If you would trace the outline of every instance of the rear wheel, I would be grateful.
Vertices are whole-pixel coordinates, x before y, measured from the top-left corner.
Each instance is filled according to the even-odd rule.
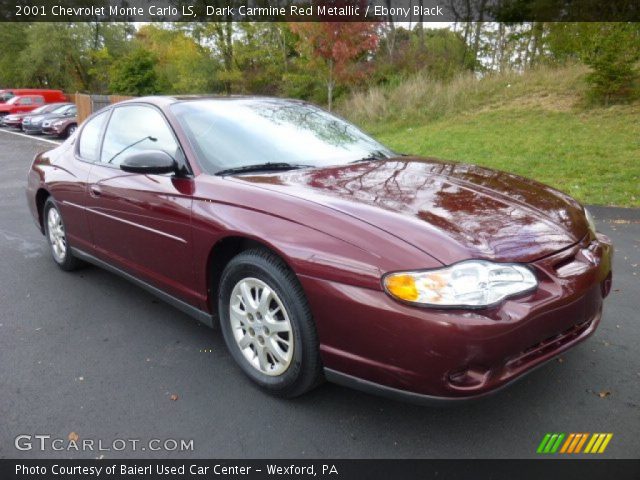
[[[247,376],[265,390],[279,396],[292,397],[302,394],[316,386],[322,378],[317,336],[312,316],[302,289],[296,277],[276,255],[264,249],[253,249],[241,253],[230,261],[222,274],[218,307],[223,335],[227,346],[234,359]]]
[[[69,271],[76,269],[83,263],[73,255],[68,244],[64,223],[60,212],[53,199],[50,196],[45,203],[43,212],[45,235],[49,242],[51,253],[53,258],[56,263],[62,270]]]

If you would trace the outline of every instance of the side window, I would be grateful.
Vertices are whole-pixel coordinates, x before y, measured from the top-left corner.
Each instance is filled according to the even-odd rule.
[[[82,129],[78,147],[78,152],[81,158],[87,161],[93,162],[98,160],[99,152],[99,146],[104,124],[108,116],[108,110],[90,119]]]
[[[44,100],[43,97],[35,97],[35,103],[40,104],[44,104]]]
[[[27,97],[21,99],[17,102],[21,105],[29,105],[32,103],[31,98]]]
[[[161,113],[150,107],[131,105],[133,106],[123,106],[115,108],[108,125],[102,149],[101,162],[118,166],[126,156],[137,151],[146,150],[162,150],[175,158],[179,151],[178,146],[172,132]]]

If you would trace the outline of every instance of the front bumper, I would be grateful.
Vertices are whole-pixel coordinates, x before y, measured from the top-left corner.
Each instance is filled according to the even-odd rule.
[[[42,127],[42,132],[43,134],[52,135],[59,135],[63,132],[62,131],[60,127],[51,125],[47,125]]]
[[[603,300],[611,288],[612,245],[607,237],[599,235],[532,264],[539,280],[539,287],[532,293],[508,300],[496,307],[479,310],[442,310],[421,308],[399,304],[383,292],[354,287],[303,276],[301,281],[306,292],[317,324],[322,359],[328,379],[357,388],[420,403],[478,398],[496,391],[589,337],[596,330],[601,317]]]
[[[26,133],[42,133],[42,128],[41,124],[26,124],[23,122],[22,126],[22,130]]]

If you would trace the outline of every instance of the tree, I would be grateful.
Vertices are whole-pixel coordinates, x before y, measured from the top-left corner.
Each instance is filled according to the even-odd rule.
[[[136,43],[153,54],[157,60],[155,68],[158,79],[157,86],[165,93],[201,93],[209,91],[213,83],[217,62],[210,57],[210,52],[196,42],[193,38],[183,31],[175,29],[164,28],[151,24],[140,28],[136,36]]]
[[[109,75],[111,67],[116,60],[128,54],[134,47],[132,40],[135,29],[131,23],[115,23],[92,22],[82,24],[87,29],[86,35],[86,52],[83,56],[87,64],[87,70],[88,84],[85,90],[92,93],[108,93],[110,79]]]
[[[105,92],[108,85],[108,72],[113,61],[127,52],[130,46],[129,35],[132,28],[131,24],[125,23],[80,22],[74,23],[57,23],[35,22],[30,24],[8,23],[0,23],[0,43],[3,47],[0,51],[0,82],[20,86],[59,88],[68,91]]]
[[[639,77],[637,63],[640,59],[640,25],[632,23],[599,23],[590,25],[589,34],[585,39],[584,47],[581,53],[582,61],[593,69],[586,79],[592,86],[591,92],[594,99],[600,101],[607,105],[613,101],[625,100],[632,97]]]
[[[388,55],[387,42],[391,40],[387,37],[380,38],[380,47],[372,59],[374,66],[374,71],[371,77],[375,83],[388,84],[418,73],[426,73],[433,79],[445,81],[449,80],[458,74],[471,68],[472,65],[464,65],[464,57],[467,53],[462,35],[447,29],[431,29],[427,28],[408,30],[401,27],[396,27],[392,41],[395,43],[395,53],[393,57]]]
[[[224,21],[199,24],[193,30],[197,38],[201,39],[210,46],[215,56],[220,59],[221,67],[221,71],[219,76],[223,82],[227,93],[231,93],[231,85],[234,78],[235,66],[234,61],[235,57],[234,52],[234,24],[232,16],[228,15]]]
[[[82,87],[82,81],[78,77],[72,51],[76,48],[71,30],[66,24],[58,23],[42,23],[32,23],[25,32],[25,45],[18,58],[17,64],[12,67],[20,71],[24,84],[35,87],[59,88],[73,91]]]
[[[17,66],[18,61],[20,54],[27,45],[26,38],[26,32],[28,25],[24,23],[15,22],[11,23],[7,22],[0,22],[0,45],[3,45],[0,49],[0,85],[4,86],[19,87],[25,85],[21,70]]]
[[[155,68],[158,59],[150,52],[142,48],[138,48],[121,59],[114,64],[111,71],[111,77],[110,90],[114,93],[139,96],[159,93],[160,89],[158,83],[158,79]]]
[[[335,84],[341,84],[361,78],[365,75],[365,71],[358,67],[357,60],[365,60],[367,55],[374,52],[378,44],[378,24],[367,22],[316,22],[312,23],[292,23],[290,29],[300,37],[298,45],[300,52],[320,61],[323,65],[326,74],[327,102],[329,110],[331,111],[333,100]]]

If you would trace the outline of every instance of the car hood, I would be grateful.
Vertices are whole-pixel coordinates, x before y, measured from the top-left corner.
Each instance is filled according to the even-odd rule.
[[[48,113],[50,114],[45,114],[31,115],[30,119],[32,123],[41,123],[47,121],[51,121],[56,120],[62,118],[64,118],[64,116],[59,114],[54,114]]]
[[[570,197],[545,185],[511,174],[467,164],[412,157],[400,157],[392,159],[359,163],[336,167],[287,171],[283,173],[236,176],[233,181],[245,182],[317,203],[375,226],[411,244],[446,264],[470,258],[480,258],[498,261],[531,262],[574,244],[587,234],[588,228],[582,206]]]

